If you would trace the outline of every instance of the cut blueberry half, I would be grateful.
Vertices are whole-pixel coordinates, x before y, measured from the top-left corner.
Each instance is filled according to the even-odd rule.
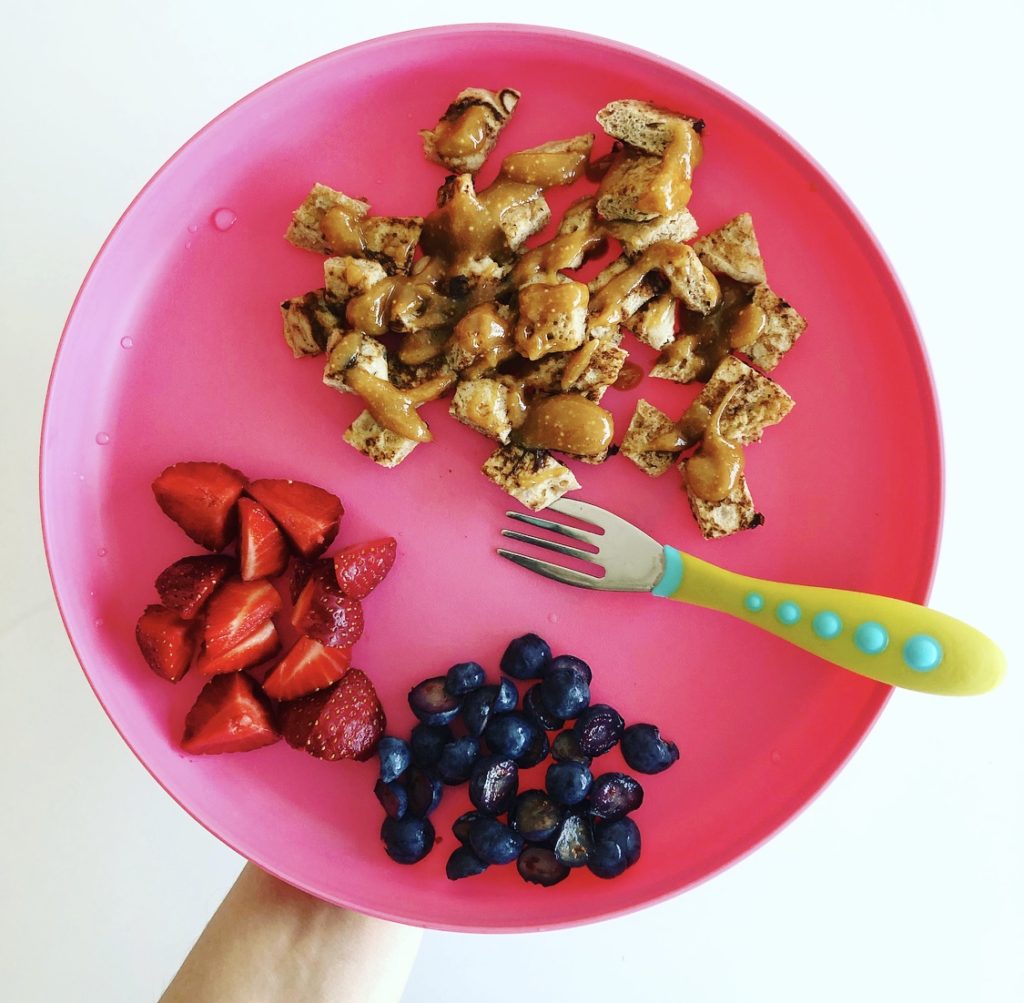
[[[408,701],[413,713],[425,724],[436,726],[449,724],[458,714],[462,699],[449,693],[445,687],[445,677],[439,676],[422,681],[409,692]]]

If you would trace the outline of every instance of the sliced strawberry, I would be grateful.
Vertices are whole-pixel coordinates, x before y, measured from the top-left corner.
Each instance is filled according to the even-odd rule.
[[[239,546],[240,574],[243,581],[250,581],[264,577],[275,577],[285,570],[288,560],[288,551],[284,536],[265,508],[248,498],[241,498],[238,503],[239,521]]]
[[[331,559],[325,558],[310,562],[300,559],[296,563],[290,587],[293,606],[290,621],[296,628],[307,618],[318,584],[324,588],[338,590]]]
[[[330,685],[342,677],[350,665],[351,655],[348,649],[326,647],[314,639],[302,636],[266,677],[263,682],[264,693],[276,700],[292,700]]]
[[[148,605],[136,624],[136,639],[142,653],[150,667],[158,676],[175,683],[184,676],[192,661],[196,646],[196,624],[180,617],[177,612],[160,605]]]
[[[195,754],[214,754],[252,750],[276,742],[280,736],[273,723],[268,703],[253,680],[242,672],[217,676],[205,685],[186,718],[184,734],[181,744],[185,751]]]
[[[270,582],[265,579],[249,582],[243,582],[237,579],[229,579],[219,588],[210,601],[207,610],[203,637],[205,654],[212,658],[223,654],[240,643],[280,610],[281,598]]]
[[[293,605],[297,602],[298,598],[308,581],[315,566],[331,563],[329,558],[324,558],[317,561],[308,561],[301,557],[297,557],[294,562],[289,582],[290,599]]]
[[[281,646],[280,638],[272,620],[268,620],[237,644],[219,655],[212,655],[205,649],[201,652],[196,665],[197,670],[207,676],[237,671],[257,665],[277,654]]]
[[[178,612],[183,619],[193,619],[223,579],[234,570],[235,562],[233,558],[220,555],[204,555],[183,558],[166,568],[157,578],[155,584],[163,605]]]
[[[373,753],[386,727],[386,718],[375,689],[365,673],[353,668],[348,671],[341,680],[330,687],[281,706],[282,731],[289,744],[304,749],[315,757],[328,760],[352,759],[363,761]]]
[[[340,519],[344,511],[341,501],[334,495],[318,487],[298,481],[273,479],[251,481],[247,489],[248,494],[265,508],[281,528],[290,543],[298,553],[307,558],[316,557],[328,547],[337,535]]]
[[[236,503],[246,485],[246,478],[240,472],[221,463],[207,462],[182,462],[168,467],[154,481],[152,487],[158,503],[165,513],[173,520],[196,542],[210,550],[219,551],[229,544],[237,532]]]
[[[363,633],[364,619],[360,602],[344,595],[333,579],[333,569],[329,575],[319,573],[317,568],[314,572],[293,608],[293,624],[305,634],[327,646],[349,648],[353,646]]]
[[[394,563],[396,555],[396,541],[391,536],[364,543],[349,546],[338,552],[333,557],[336,577],[340,588],[345,595],[354,599],[363,599],[373,591],[387,575]]]

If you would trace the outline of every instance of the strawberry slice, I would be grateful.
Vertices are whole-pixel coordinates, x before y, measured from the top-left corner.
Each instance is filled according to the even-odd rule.
[[[330,685],[342,677],[350,666],[351,655],[348,649],[326,647],[314,639],[302,636],[266,677],[263,682],[264,693],[276,700],[292,700]]]
[[[286,542],[280,530],[265,508],[248,498],[241,498],[238,503],[239,521],[239,542],[240,576],[244,582],[266,577],[275,577],[285,570],[288,560],[288,552]]]
[[[386,728],[386,718],[373,684],[365,674],[355,668],[349,669],[342,679],[329,688],[281,705],[282,732],[290,745],[304,749],[315,757],[328,760],[353,759],[361,762],[371,756]]]
[[[310,562],[300,558],[296,562],[290,584],[291,601],[293,605],[290,621],[296,628],[306,618],[316,591],[316,583],[326,589],[337,589],[337,584],[333,569],[333,562],[329,557]]]
[[[339,498],[323,489],[303,482],[277,479],[264,479],[250,482],[246,492],[267,510],[283,531],[289,542],[298,553],[307,558],[319,556],[333,541],[337,534],[340,520],[344,510]]]
[[[180,616],[176,611],[161,605],[148,605],[136,624],[136,639],[143,656],[152,670],[158,675],[172,682],[176,682],[184,676],[192,661],[196,646],[196,625]]]
[[[332,562],[324,561],[325,567],[315,567],[309,580],[298,597],[292,612],[292,623],[303,633],[327,646],[346,648],[352,647],[361,636],[364,628],[364,618],[360,601],[344,596],[334,579]]]
[[[155,585],[164,606],[174,610],[185,620],[194,618],[220,583],[235,567],[234,558],[218,555],[204,555],[183,558],[169,566],[157,577]]]
[[[350,598],[363,599],[373,591],[387,575],[394,563],[396,555],[396,540],[390,536],[368,542],[347,547],[336,553],[333,558],[337,581],[343,593]]]
[[[196,542],[209,550],[219,551],[229,544],[237,532],[236,504],[246,484],[246,478],[238,471],[221,463],[207,462],[183,462],[167,467],[151,485],[161,509]]]
[[[257,665],[275,655],[281,648],[280,638],[272,620],[267,620],[237,644],[221,654],[211,655],[205,648],[201,653],[196,665],[197,670],[207,676],[237,671]]]
[[[280,736],[271,719],[269,704],[252,679],[243,673],[233,673],[214,677],[202,690],[187,716],[181,746],[185,751],[195,754],[213,754],[247,751],[274,743]]]
[[[223,654],[239,644],[274,615],[281,608],[281,598],[270,582],[265,579],[245,583],[238,579],[229,579],[217,591],[209,602],[203,636],[205,654],[212,658]]]

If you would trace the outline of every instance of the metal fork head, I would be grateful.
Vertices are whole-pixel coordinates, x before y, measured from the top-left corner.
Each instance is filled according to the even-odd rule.
[[[611,591],[651,591],[665,573],[664,548],[649,536],[625,520],[597,506],[563,497],[550,505],[547,510],[567,516],[596,527],[599,531],[584,530],[549,519],[514,511],[506,512],[507,516],[520,522],[561,535],[595,549],[586,550],[507,529],[501,531],[503,536],[577,559],[604,569],[605,574],[601,577],[503,549],[498,549],[498,554],[521,566],[551,579],[582,588]]]

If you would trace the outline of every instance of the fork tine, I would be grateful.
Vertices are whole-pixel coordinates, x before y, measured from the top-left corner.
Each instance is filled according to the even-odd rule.
[[[498,548],[497,553],[501,556],[524,568],[556,581],[588,589],[599,589],[603,587],[599,578],[544,561]]]
[[[561,544],[557,542],[534,537],[512,530],[504,529],[500,532],[505,537],[525,543],[530,544],[590,563],[600,564],[596,555],[589,552]]]
[[[598,546],[601,539],[601,535],[582,530],[557,522],[531,515],[515,511],[507,511],[506,515],[513,519],[541,529],[552,531],[576,540]]]

